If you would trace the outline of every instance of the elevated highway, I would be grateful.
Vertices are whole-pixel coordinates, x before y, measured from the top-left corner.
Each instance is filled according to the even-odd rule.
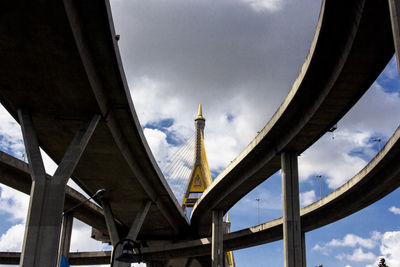
[[[2,13],[0,19],[0,53],[2,57],[0,64],[0,102],[18,122],[18,109],[29,110],[40,146],[56,163],[60,163],[65,151],[82,123],[97,113],[101,118],[83,154],[72,175],[73,180],[90,196],[100,188],[106,188],[104,198],[110,205],[121,235],[127,232],[143,202],[148,201],[152,203],[139,234],[139,239],[173,239],[190,235],[188,221],[161,173],[145,139],[134,109],[122,66],[108,1],[38,1],[19,0],[1,2],[0,7]]]
[[[400,186],[400,166],[397,162],[400,155],[400,126],[388,142],[376,156],[357,174],[346,183],[331,193],[320,200],[311,204],[301,210],[302,230],[305,232],[311,231],[341,219],[362,209],[384,197]],[[246,248],[275,241],[282,239],[282,218],[278,218],[265,223],[245,229],[224,235],[224,250],[226,251]],[[143,249],[143,258],[146,260],[164,260],[174,258],[200,256],[209,255],[211,251],[211,237],[199,239],[160,246],[151,247]],[[84,264],[97,264],[109,262],[110,252],[81,252],[79,253],[71,253],[71,263],[75,265]],[[14,253],[4,252],[0,254],[0,263],[14,263],[18,262],[20,253]]]
[[[346,183],[328,195],[306,207],[302,208],[300,212],[301,218],[302,231],[306,232],[314,230],[334,222],[352,214],[366,207],[384,197],[396,189],[400,186],[400,165],[397,163],[400,156],[400,126],[387,143],[377,155],[358,173]],[[283,234],[282,229],[282,218],[278,218],[268,222],[224,235],[224,251],[241,249],[276,241],[282,239]],[[211,249],[211,238],[203,238],[196,240],[188,241],[161,247],[147,248],[143,250],[143,257],[150,259],[159,259],[189,255],[197,256],[209,254]]]
[[[276,172],[281,168],[281,152],[293,152],[300,154],[315,142],[335,124],[340,120],[368,89],[385,67],[393,55],[394,47],[388,1],[365,1],[361,0],[343,1],[322,1],[322,6],[315,34],[307,57],[299,74],[286,98],[271,119],[257,136],[227,168],[217,177],[213,183],[203,194],[192,211],[191,223],[200,236],[208,236],[210,232],[212,210],[222,210],[226,212],[245,195]]]
[[[208,255],[210,251],[211,210],[227,211],[246,194],[281,168],[281,152],[293,152],[300,154],[315,142],[337,122],[358,100],[377,78],[394,53],[393,37],[387,1],[346,0],[334,1],[323,1],[315,35],[305,62],[287,97],[261,132],[237,158],[220,174],[194,207],[191,218],[191,226],[157,166],[145,139],[135,112],[122,67],[108,1],[37,1],[18,0],[0,3],[1,10],[7,10],[0,17],[0,32],[0,101],[15,119],[19,121],[18,111],[22,109],[29,111],[40,145],[56,163],[60,163],[67,148],[81,124],[94,115],[100,115],[100,119],[72,175],[73,180],[91,195],[101,188],[107,189],[104,198],[111,209],[119,232],[122,236],[130,232],[129,227],[136,221],[135,214],[140,214],[144,203],[151,203],[137,237],[141,240],[174,240],[193,239],[186,242],[143,248],[144,259],[161,261],[169,258]],[[347,183],[319,201],[301,210],[302,231],[310,231],[356,212],[399,187],[399,165],[394,163],[400,152],[398,129],[383,150],[358,174]],[[232,250],[282,239],[282,218],[264,224],[224,235],[224,250]],[[27,165],[10,161],[0,154],[7,164],[0,163],[0,168],[10,172],[4,179],[6,184],[25,192],[29,190],[26,172]],[[104,216],[96,205],[89,204],[81,208],[94,213],[86,217],[77,209],[77,217],[105,234],[109,233],[104,220],[91,220]],[[74,192],[67,189],[66,206],[78,200],[67,200]],[[107,260],[109,255],[92,255],[99,261]],[[9,254],[7,259],[15,260],[18,254]],[[12,180],[12,176],[19,176],[20,180]],[[86,253],[83,259],[93,257]],[[339,207],[342,212],[333,212]],[[353,203],[343,207],[343,203]]]

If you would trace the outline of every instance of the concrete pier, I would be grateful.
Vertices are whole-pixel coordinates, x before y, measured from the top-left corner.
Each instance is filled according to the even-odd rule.
[[[212,263],[212,267],[223,267],[224,265],[223,241],[224,226],[223,219],[223,211],[219,210],[213,210],[212,213],[212,252],[211,257]]]
[[[64,155],[54,175],[51,179],[47,178],[42,158],[40,152],[39,144],[34,125],[29,111],[25,109],[19,109],[18,112],[19,121],[21,125],[26,151],[30,165],[32,182],[28,212],[21,257],[20,266],[25,267],[51,267],[56,266],[58,259],[58,255],[62,215],[64,204],[66,184],[81,156],[101,116],[95,116],[89,121],[83,124],[81,128],[75,136]]]
[[[63,255],[68,261],[69,258],[70,246],[71,242],[71,238],[73,223],[73,215],[71,214],[64,214],[62,221],[62,226],[60,242],[59,256]]]
[[[303,266],[303,243],[302,239],[300,215],[299,200],[298,168],[297,158],[297,154],[293,152],[283,152],[281,155],[282,181],[283,218],[283,229],[284,251],[284,267],[299,267]]]

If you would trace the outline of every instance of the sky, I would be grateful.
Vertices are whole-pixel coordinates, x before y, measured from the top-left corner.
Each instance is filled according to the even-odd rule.
[[[124,67],[134,105],[147,140],[160,167],[193,133],[198,104],[203,104],[203,115],[206,119],[205,143],[209,165],[214,178],[242,151],[265,125],[288,93],[305,59],[316,27],[321,1],[313,0],[296,1],[292,0],[172,0],[166,1],[110,0],[116,31],[120,35],[119,46]],[[400,110],[400,87],[396,63],[394,58],[360,101],[340,120],[336,131],[325,135],[299,157],[300,195],[302,207],[331,192],[350,179],[371,160],[399,126]],[[386,197],[363,210],[341,220],[306,234],[307,266],[372,267],[384,256],[390,267],[400,266],[400,190],[397,189]],[[249,227],[282,216],[281,178],[278,172],[247,195],[229,211],[233,231]],[[29,197],[0,183],[0,251],[20,251]],[[238,267],[256,266],[283,267],[283,241],[267,244],[233,252]],[[0,149],[22,159],[24,147],[19,126],[1,105],[0,110]],[[90,228],[75,219],[72,237],[71,251],[103,250],[109,247],[90,239]],[[53,173],[57,166],[44,154],[47,172]],[[381,138],[381,144],[375,143],[375,138]]]

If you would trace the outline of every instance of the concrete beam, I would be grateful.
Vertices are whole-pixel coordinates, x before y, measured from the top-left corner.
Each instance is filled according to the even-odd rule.
[[[101,117],[100,115],[95,115],[89,120],[85,121],[76,134],[73,139],[65,153],[53,176],[52,182],[66,184],[68,181],[80,159],[91,137],[94,132],[99,121]]]
[[[120,255],[123,247],[122,244],[119,247],[115,247],[121,239],[117,230],[115,223],[114,217],[110,206],[108,202],[104,200],[101,200],[105,215],[107,225],[113,248],[113,250],[116,249],[114,255]],[[152,201],[145,201],[142,205],[135,218],[133,222],[126,238],[134,241],[136,240],[147,214],[151,207]],[[111,258],[110,261],[114,261],[113,266],[118,267],[127,266],[131,266],[124,263],[115,261],[115,259]]]
[[[126,238],[133,240],[136,240],[140,230],[142,226],[148,212],[151,206],[152,202],[153,201],[147,201],[143,203],[135,219],[132,224],[132,225]]]
[[[392,26],[393,37],[394,41],[394,45],[396,53],[396,59],[398,71],[400,74],[400,5],[399,1],[393,0],[388,0],[389,4],[391,22]]]
[[[302,240],[300,216],[299,195],[298,172],[297,154],[292,152],[281,152],[282,178],[282,190],[283,212],[283,229],[284,251],[284,267],[299,267],[303,265],[303,257]]]
[[[84,124],[75,136],[67,150],[53,178],[49,179],[45,172],[35,128],[29,111],[24,109],[19,109],[18,112],[19,119],[22,129],[26,150],[30,164],[32,182],[31,193],[21,258],[20,265],[24,267],[54,266],[57,264],[61,221],[61,216],[64,206],[66,183],[73,170],[80,158],[100,118],[99,116],[94,116],[89,122]]]
[[[123,247],[122,246],[116,247],[120,239],[120,234],[119,236],[118,230],[116,226],[113,213],[109,204],[106,200],[102,199],[101,202],[102,206],[104,210],[105,218],[112,246],[112,250],[111,255],[120,255],[122,252]],[[131,266],[126,263],[115,261],[111,256],[110,258],[110,264],[115,267],[126,267]],[[116,250],[115,252],[113,251]]]
[[[213,210],[212,213],[212,244],[211,255],[212,267],[223,267],[224,265],[224,261],[223,240],[224,229],[223,216],[224,214],[222,210]]]
[[[96,251],[92,252],[70,252],[69,265],[92,265],[109,264],[110,260],[111,251]],[[3,264],[18,265],[20,260],[21,252],[0,252],[0,264],[3,265]]]
[[[73,218],[72,214],[64,214],[63,218],[60,243],[59,256],[63,255],[68,261],[69,258],[69,254],[70,248],[71,238],[73,223]]]

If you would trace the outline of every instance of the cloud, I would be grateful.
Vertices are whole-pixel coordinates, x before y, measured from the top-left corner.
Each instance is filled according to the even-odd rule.
[[[171,149],[171,145],[168,144],[167,139],[167,135],[163,132],[157,129],[144,128],[144,134],[154,155],[158,162],[165,162],[168,157],[170,154]]]
[[[15,222],[25,222],[27,214],[29,202],[29,196],[3,184],[0,184],[0,213],[5,213],[9,216],[8,219]]]
[[[388,231],[390,232],[385,232],[381,237],[381,239],[380,252],[382,254],[374,259],[374,263],[365,266],[368,267],[373,267],[378,266],[378,264],[381,258],[385,258],[387,266],[400,266],[400,231]]]
[[[382,241],[380,248],[381,253],[385,256],[386,261],[389,266],[400,266],[400,231],[394,231],[392,232],[386,232],[383,234]]]
[[[246,4],[247,4],[253,9],[257,12],[274,11],[276,11],[282,8],[283,2],[282,0],[241,0]]]
[[[143,128],[149,123],[156,124],[165,119],[173,119],[173,125],[168,128],[168,134],[173,134],[183,141],[193,133],[193,120],[196,114],[198,104],[202,103],[206,119],[205,140],[211,169],[219,172],[243,149],[267,122],[288,92],[306,56],[314,31],[320,5],[319,1],[308,0],[304,2],[291,1],[280,9],[275,9],[287,1],[270,0],[245,2],[241,0],[227,1],[184,1],[178,0],[165,2],[152,0],[135,2],[122,0],[111,2],[117,32],[122,34],[119,45],[135,108]],[[250,8],[243,8],[247,4],[276,10],[267,16],[255,12]],[[299,16],[303,12],[308,16]]]
[[[0,149],[21,159],[22,159],[22,155],[25,151],[22,136],[21,129],[18,123],[14,119],[6,110],[0,103]]]
[[[333,239],[326,243],[321,244],[317,244],[311,249],[320,252],[324,255],[329,255],[332,249],[339,247],[349,247],[353,248],[359,246],[368,249],[373,249],[379,245],[379,241],[382,237],[381,233],[374,231],[376,232],[372,232],[369,238],[363,238],[354,234],[348,234],[342,239]],[[355,258],[363,254],[361,252],[359,249],[354,251],[352,256],[348,254],[340,254],[339,257],[341,259],[346,259]]]
[[[71,244],[70,251],[74,252],[83,251],[101,251],[105,249],[105,247],[102,242],[97,241],[91,238],[91,227],[76,219],[74,219],[73,226],[73,228],[71,238]]]
[[[315,192],[314,190],[309,190],[311,191],[308,191],[300,193],[300,203],[302,207],[306,206],[316,201],[316,197]]]
[[[361,249],[363,248],[358,248],[354,250],[352,254],[341,254],[337,255],[337,258],[341,260],[345,259],[350,261],[361,262],[370,261],[376,258],[376,257],[372,252],[368,252],[366,253]]]
[[[375,155],[378,150],[378,145],[372,140],[376,137],[380,137],[386,142],[398,126],[398,121],[396,120],[400,115],[400,98],[397,93],[385,92],[383,87],[377,81],[373,85],[354,107],[338,124],[338,129],[333,133],[327,133],[319,140],[299,157],[299,172],[301,181],[307,181],[319,174],[323,176],[323,180],[330,190],[335,189],[347,181],[360,171]],[[329,189],[325,188],[324,194],[328,193]],[[384,72],[382,76],[386,77]]]
[[[400,208],[398,208],[394,206],[393,206],[389,208],[389,211],[397,215],[400,215]]]
[[[25,224],[16,224],[10,228],[3,234],[0,237],[0,251],[11,251],[9,252],[21,251],[25,228]]]

